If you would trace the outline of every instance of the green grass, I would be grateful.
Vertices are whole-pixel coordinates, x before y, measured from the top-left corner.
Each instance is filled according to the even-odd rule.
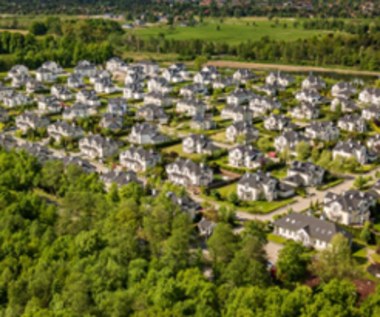
[[[255,214],[255,213],[259,214],[263,214],[270,213],[276,210],[294,202],[293,198],[283,200],[268,202],[270,201],[258,201],[244,202],[242,206],[236,206],[231,203],[227,200],[230,194],[236,191],[237,183],[233,183],[226,186],[220,187],[217,191],[221,197],[221,201],[217,201],[219,204],[235,208],[239,210]],[[215,198],[207,196],[206,199],[213,199]]]
[[[184,153],[182,147],[182,143],[174,145],[162,149],[163,152],[165,153],[169,153],[174,152],[178,154],[178,155],[182,157],[187,158],[194,160],[200,160],[202,157],[202,155],[198,154],[192,154]]]
[[[331,33],[331,31],[315,30],[305,30],[300,26],[295,29],[293,25],[294,19],[281,19],[279,24],[275,26],[275,22],[260,18],[249,17],[240,19],[234,18],[225,18],[221,24],[220,19],[205,19],[203,23],[187,27],[175,26],[173,29],[168,26],[156,26],[137,29],[131,32],[143,38],[155,37],[164,35],[167,40],[190,40],[197,39],[218,42],[225,42],[231,44],[237,44],[248,40],[255,41],[260,40],[262,37],[267,36],[275,40],[279,40],[290,41],[300,39],[308,38],[326,33]]]
[[[279,244],[285,244],[288,240],[285,238],[272,233],[268,234],[267,237],[268,241],[273,242]]]

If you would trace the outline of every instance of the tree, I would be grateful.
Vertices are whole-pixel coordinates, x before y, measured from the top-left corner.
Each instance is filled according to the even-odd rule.
[[[306,160],[310,157],[311,153],[311,148],[310,144],[303,141],[301,141],[296,145],[297,159],[301,161],[305,161]]]
[[[370,178],[359,175],[355,180],[353,186],[359,190],[363,190],[366,186],[370,180]]]
[[[320,252],[316,259],[312,262],[310,267],[311,271],[318,275],[323,281],[328,281],[334,278],[342,279],[352,277],[356,275],[356,268],[351,253],[351,249],[349,241],[344,235],[339,233],[340,234],[335,235],[331,241],[331,246]]]
[[[371,228],[371,222],[367,221],[366,221],[360,233],[360,239],[367,243],[369,243],[370,242],[372,237]]]
[[[29,30],[31,34],[36,35],[45,35],[47,32],[47,26],[42,22],[37,21],[32,23]]]
[[[230,225],[225,223],[219,223],[215,228],[212,235],[208,240],[207,245],[209,250],[215,266],[223,265],[228,263],[233,257],[234,253],[237,249],[237,238],[234,234]]]
[[[293,241],[288,241],[285,245],[283,249],[279,252],[278,260],[276,264],[278,278],[284,282],[290,283],[302,280],[304,278],[307,271],[307,267],[309,260],[305,254],[305,249],[302,245],[298,243]]]
[[[207,62],[208,61],[206,56],[198,56],[194,61],[194,65],[197,70],[200,71],[202,68]]]

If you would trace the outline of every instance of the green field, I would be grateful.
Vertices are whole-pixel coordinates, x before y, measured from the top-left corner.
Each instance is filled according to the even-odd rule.
[[[277,24],[272,20],[250,17],[252,18],[225,18],[222,23],[219,19],[208,19],[203,22],[193,27],[189,26],[178,26],[171,28],[168,26],[156,26],[140,28],[130,31],[135,34],[144,38],[148,38],[154,36],[164,35],[166,39],[175,40],[181,40],[198,39],[219,42],[225,42],[231,44],[237,44],[249,40],[255,41],[267,36],[275,40],[281,40],[290,41],[303,38],[308,38],[326,33],[331,33],[331,31],[311,30],[304,30],[301,25],[296,28],[293,25],[295,19],[280,19]]]

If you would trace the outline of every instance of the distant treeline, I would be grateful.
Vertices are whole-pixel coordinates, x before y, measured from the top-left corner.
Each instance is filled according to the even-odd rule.
[[[354,34],[360,34],[380,32],[380,21],[370,21],[364,20],[359,22],[351,20],[331,19],[333,20],[325,19],[311,19],[303,22],[301,26],[305,29],[322,30],[329,30],[340,31],[349,33]]]
[[[112,21],[98,20],[93,20],[67,21],[62,22],[57,19],[49,19],[44,22],[36,22],[31,25],[31,32],[27,34],[4,32],[0,33],[0,54],[8,54],[7,58],[0,59],[0,69],[5,70],[17,63],[22,63],[31,68],[36,68],[47,60],[54,60],[60,63],[64,67],[70,67],[75,65],[79,60],[86,59],[96,63],[101,63],[108,59],[114,55],[114,51],[109,39],[116,34],[122,34],[119,24]],[[44,35],[42,38],[36,35]]]
[[[337,65],[353,67],[357,67],[361,69],[374,70],[380,68],[380,32],[374,34],[354,35],[347,36],[336,34],[330,34],[320,37],[316,37],[289,42],[272,40],[268,37],[264,37],[259,41],[251,41],[245,42],[238,45],[229,45],[228,43],[204,41],[200,40],[169,40],[162,36],[146,39],[139,38],[135,36],[129,36],[128,41],[129,49],[137,51],[145,51],[163,53],[177,53],[184,57],[193,58],[198,55],[217,56],[232,56],[244,60],[251,60],[299,64],[322,65]]]

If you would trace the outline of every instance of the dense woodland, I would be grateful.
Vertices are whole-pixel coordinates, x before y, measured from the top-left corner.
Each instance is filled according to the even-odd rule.
[[[266,256],[263,247],[266,241],[265,224],[255,222],[247,223],[243,235],[234,234],[230,223],[221,216],[213,234],[207,241],[198,237],[197,231],[189,216],[172,203],[166,196],[168,189],[182,195],[181,190],[168,185],[161,186],[159,195],[152,198],[145,189],[133,183],[119,189],[112,187],[108,193],[96,174],[86,174],[74,166],[65,167],[58,161],[49,161],[41,166],[32,156],[22,153],[0,151],[0,315],[12,317],[87,316],[256,316],[287,316],[380,316],[380,289],[358,305],[359,298],[351,281],[357,273],[346,238],[339,235],[334,239],[333,248],[322,252],[317,259],[313,259],[308,249],[290,241],[280,253],[275,276],[268,271]],[[313,289],[301,283],[310,270],[321,278],[321,284]],[[206,244],[210,256],[202,256],[202,249]]]

